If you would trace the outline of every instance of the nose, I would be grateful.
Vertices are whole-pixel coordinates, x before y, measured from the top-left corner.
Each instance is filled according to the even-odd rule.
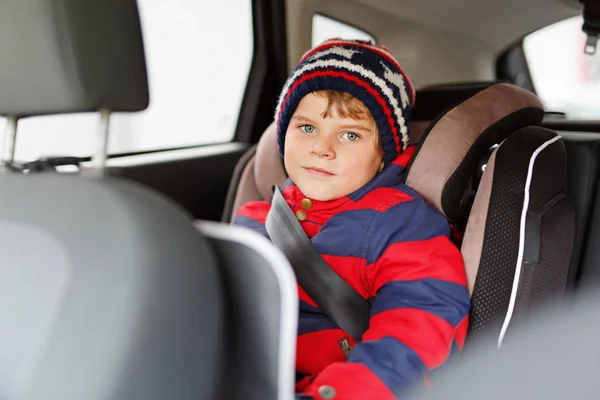
[[[313,144],[311,151],[312,154],[320,158],[331,159],[335,158],[335,153],[330,135],[322,134],[320,135],[316,135],[314,139]]]

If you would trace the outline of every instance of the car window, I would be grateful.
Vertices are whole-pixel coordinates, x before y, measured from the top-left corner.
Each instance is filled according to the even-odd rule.
[[[337,37],[345,39],[351,39],[370,40],[375,44],[375,38],[366,32],[353,26],[347,24],[320,14],[315,14],[313,17],[312,34],[312,45],[313,47],[320,44],[326,40],[332,38]]]
[[[233,137],[250,67],[253,50],[251,0],[230,0],[222,2],[179,0],[138,0],[148,67],[150,94],[150,107],[141,113],[116,113],[112,116],[109,153],[114,154],[147,151],[226,142],[230,141]],[[99,118],[96,113],[27,118],[20,121],[16,146],[15,160],[28,161],[45,156],[61,155],[88,156],[92,154]],[[5,120],[0,120],[0,132],[4,131]]]
[[[524,51],[536,91],[548,111],[564,112],[568,120],[600,120],[600,51],[592,56],[585,54],[584,49],[586,37],[581,28],[584,20],[580,17],[575,17],[549,26],[531,34],[524,39]]]

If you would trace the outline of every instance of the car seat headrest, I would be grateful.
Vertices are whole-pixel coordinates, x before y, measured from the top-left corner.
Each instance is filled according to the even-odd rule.
[[[72,0],[66,1],[28,0],[2,2],[0,9],[0,53],[3,57],[0,72],[0,114],[12,117],[25,117],[35,115],[95,111],[103,108],[112,111],[140,111],[148,106],[149,96],[143,44],[136,0]]]
[[[544,114],[543,105],[536,95],[526,90],[510,84],[500,83],[485,88],[439,116],[426,130],[408,167],[406,184],[418,192],[444,214],[451,222],[463,227],[466,222],[475,193],[473,182],[473,177],[482,159],[490,153],[490,148],[506,139],[509,135],[526,126],[537,125],[542,121]]]
[[[282,186],[287,177],[282,159],[278,150],[276,130],[276,124],[272,123],[263,134],[257,146],[255,157],[254,174],[254,178],[256,183],[256,187],[261,196],[266,200],[271,200],[272,196],[272,188],[274,184]]]
[[[436,119],[440,115],[455,105],[473,96],[481,91],[499,83],[494,81],[492,82],[467,82],[457,83],[439,84],[427,86],[420,89],[416,92],[416,100],[411,117],[411,121],[426,121],[430,122]]]
[[[433,85],[424,87],[416,91],[416,101],[413,109],[409,126],[409,145],[417,145],[430,124],[440,115],[448,110],[448,109],[481,91],[497,83],[498,82],[461,82],[463,83],[441,84]]]

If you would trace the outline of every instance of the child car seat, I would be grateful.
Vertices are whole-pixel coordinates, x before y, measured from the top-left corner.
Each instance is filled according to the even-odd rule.
[[[435,205],[451,222],[465,230],[461,248],[465,262],[472,303],[469,332],[471,339],[492,331],[497,333],[500,346],[509,326],[515,318],[549,298],[565,292],[575,231],[573,206],[565,194],[566,174],[566,153],[561,138],[554,132],[535,126],[542,120],[544,113],[541,103],[532,93],[509,84],[496,84],[481,91],[440,116],[425,133],[414,156],[407,175],[407,183]],[[478,185],[474,178],[482,160],[495,145],[499,145],[493,151]]]

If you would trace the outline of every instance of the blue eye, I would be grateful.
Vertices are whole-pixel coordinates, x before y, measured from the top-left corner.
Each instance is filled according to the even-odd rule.
[[[303,132],[308,133],[314,133],[316,129],[315,128],[314,126],[310,125],[302,125],[300,128]]]
[[[356,134],[351,132],[347,132],[342,135],[342,137],[345,139],[351,141],[356,141],[361,138]]]

